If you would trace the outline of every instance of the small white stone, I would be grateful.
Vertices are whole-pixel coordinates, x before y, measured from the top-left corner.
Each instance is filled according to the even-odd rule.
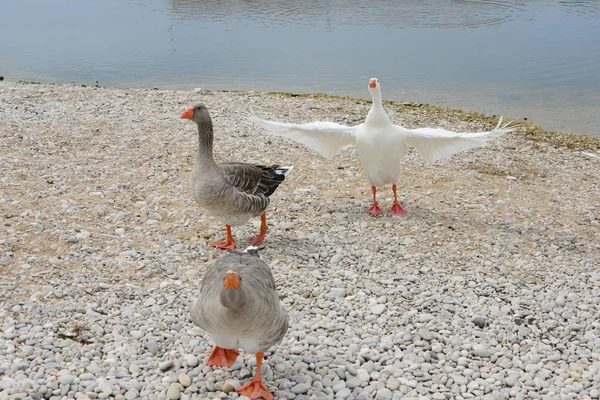
[[[386,305],[384,304],[377,304],[372,306],[371,305],[370,311],[375,315],[381,315],[384,311],[386,307]]]
[[[363,382],[369,382],[370,380],[370,375],[368,371],[362,368],[358,369],[357,368],[357,372],[356,377]]]
[[[378,389],[376,394],[375,399],[380,400],[391,400],[393,395],[391,390],[387,388],[381,388],[379,389]]]
[[[195,367],[199,364],[199,360],[195,355],[191,354],[186,354],[184,357],[184,361],[185,361],[188,367]]]
[[[473,355],[483,358],[486,358],[490,356],[491,352],[487,346],[480,344],[475,344],[472,351]]]
[[[336,254],[331,258],[329,263],[333,265],[339,264],[342,258],[342,255],[340,254]]]
[[[82,230],[76,234],[76,238],[79,240],[84,240],[90,237],[91,235],[91,233],[85,230]]]
[[[186,374],[183,373],[178,376],[178,380],[181,385],[185,388],[186,388],[191,385],[191,378]]]
[[[143,332],[136,330],[132,330],[134,331],[130,331],[130,334],[133,338],[138,339],[143,337],[144,335],[144,333]]]
[[[182,388],[180,384],[178,383],[172,383],[169,387],[167,391],[167,398],[170,400],[179,400],[181,395],[181,392],[180,394]]]

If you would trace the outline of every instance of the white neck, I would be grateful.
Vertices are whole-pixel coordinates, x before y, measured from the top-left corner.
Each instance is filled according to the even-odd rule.
[[[391,122],[388,117],[383,108],[382,101],[382,97],[380,88],[375,88],[370,90],[371,95],[372,99],[372,105],[370,110],[366,118],[366,123],[387,122]]]

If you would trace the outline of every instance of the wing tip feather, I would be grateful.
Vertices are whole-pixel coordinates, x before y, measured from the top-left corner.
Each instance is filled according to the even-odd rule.
[[[288,174],[291,173],[294,168],[293,166],[280,166],[275,171],[277,174],[284,175],[286,178]]]

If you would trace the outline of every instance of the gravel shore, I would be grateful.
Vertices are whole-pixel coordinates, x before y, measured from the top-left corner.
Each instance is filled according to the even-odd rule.
[[[291,326],[283,342],[272,350],[264,365],[264,382],[278,399],[599,399],[600,383],[600,141],[554,134],[526,124],[485,148],[465,152],[427,167],[413,150],[403,159],[405,177],[398,194],[407,215],[372,217],[364,213],[371,196],[353,147],[329,161],[297,143],[267,135],[244,120],[251,107],[259,117],[294,122],[326,120],[355,125],[363,120],[371,103],[344,98],[258,93],[115,89],[2,82],[0,86],[0,325],[0,399],[192,399],[239,398],[234,389],[254,373],[254,356],[243,353],[231,370],[203,366],[212,344],[189,319],[188,306],[196,295],[207,263],[223,254],[206,244],[224,238],[224,227],[196,206],[187,185],[197,146],[196,126],[177,117],[185,108],[201,102],[207,105],[215,125],[215,152],[217,160],[290,164],[296,168],[275,194],[267,216],[270,228],[261,257],[272,267],[282,299],[289,311]],[[456,130],[490,129],[498,118],[416,105],[384,104],[394,122],[410,127],[438,126]],[[259,218],[233,231],[240,247],[258,232]],[[393,200],[390,188],[380,190],[380,204],[387,212]]]

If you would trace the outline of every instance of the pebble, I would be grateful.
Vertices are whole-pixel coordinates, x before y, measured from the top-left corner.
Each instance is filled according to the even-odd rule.
[[[176,383],[172,383],[169,387],[167,391],[167,398],[170,400],[176,400],[180,399],[182,389],[180,384]]]
[[[346,387],[344,387],[344,388],[336,392],[335,396],[338,398],[345,399],[349,398],[349,397],[351,394],[352,393],[350,389]]]
[[[475,344],[472,351],[473,355],[480,357],[485,358],[489,357],[491,354],[491,352],[487,346],[480,344]]]
[[[221,390],[222,392],[227,393],[233,392],[235,389],[235,388],[232,384],[228,383],[226,383],[222,385]]]
[[[173,360],[166,360],[168,361],[164,361],[159,364],[159,369],[164,372],[170,369],[174,366],[174,364]]]
[[[427,329],[421,329],[416,333],[424,340],[431,341],[434,337],[432,333]]]
[[[191,379],[187,374],[183,374],[183,373],[179,375],[178,380],[181,385],[185,388],[189,387],[191,384]]]
[[[199,363],[199,360],[195,355],[191,354],[187,354],[184,356],[184,360],[188,367],[192,367],[192,368],[196,367]]]
[[[375,399],[380,400],[388,400],[392,399],[393,395],[391,390],[387,388],[381,388],[377,390],[376,394]]]
[[[149,352],[155,355],[158,353],[159,349],[158,343],[157,342],[153,340],[149,340],[146,345]],[[170,362],[172,364],[166,368],[170,368],[171,367],[173,362],[171,361],[167,361],[166,363],[162,363],[166,365]]]
[[[482,329],[486,326],[486,319],[482,317],[478,316],[474,316],[476,317],[473,317],[472,321],[474,325]]]
[[[369,382],[370,380],[370,375],[368,371],[362,368],[360,369],[358,369],[356,375],[359,380],[363,382]]]
[[[310,384],[306,383],[299,383],[291,388],[291,392],[295,394],[302,394],[307,392],[310,388]]]
[[[335,254],[330,260],[329,264],[335,265],[339,264],[342,258],[342,255],[340,254]]]
[[[69,385],[73,383],[75,378],[73,375],[66,374],[64,375],[60,375],[59,378],[59,382],[63,385]]]
[[[375,315],[381,315],[384,311],[386,307],[386,305],[384,304],[377,304],[371,307],[371,312]]]

